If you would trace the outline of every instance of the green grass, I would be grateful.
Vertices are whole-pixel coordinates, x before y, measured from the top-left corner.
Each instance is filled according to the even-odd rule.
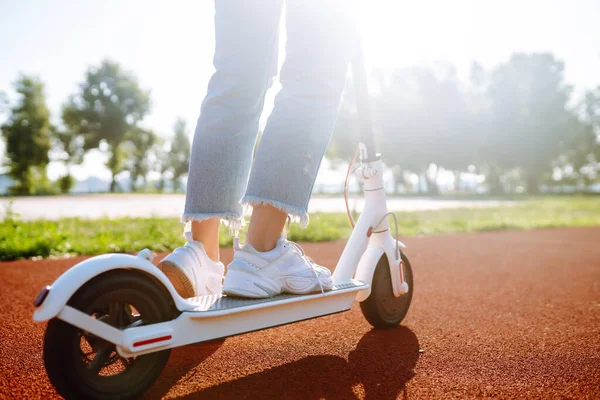
[[[135,252],[146,247],[156,251],[168,251],[182,244],[182,226],[177,218],[129,218],[92,220],[75,218],[67,218],[56,221],[22,221],[10,210],[6,210],[6,216],[0,223],[0,260],[10,260],[23,258],[57,256],[68,254],[85,254],[90,255],[111,252]],[[481,208],[465,208],[433,211],[397,212],[400,236],[426,235],[481,231],[600,225],[600,196],[562,196],[558,197],[539,197],[523,200],[513,207]],[[352,230],[345,214],[313,214],[309,225],[305,230],[293,225],[288,236],[291,240],[313,242],[334,240],[348,237]],[[232,239],[226,228],[222,226],[221,247],[231,246]]]

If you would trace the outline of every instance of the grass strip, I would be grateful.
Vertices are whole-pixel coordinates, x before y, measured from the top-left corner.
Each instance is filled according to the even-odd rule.
[[[134,253],[146,247],[158,252],[169,251],[183,244],[182,225],[177,218],[139,218],[95,219],[65,218],[58,220],[23,221],[8,209],[5,217],[0,223],[0,260],[84,254],[91,255],[113,252]],[[501,230],[513,230],[558,227],[589,226],[600,225],[600,199],[594,196],[549,197],[530,198],[510,207],[478,208],[465,208],[410,212],[397,212],[400,236],[426,235]],[[318,242],[347,238],[352,230],[344,213],[326,214],[317,213],[310,216],[310,224],[304,230],[293,224],[287,238],[295,241]],[[231,246],[232,238],[227,229],[221,226],[221,247]],[[244,232],[240,234],[243,241]]]

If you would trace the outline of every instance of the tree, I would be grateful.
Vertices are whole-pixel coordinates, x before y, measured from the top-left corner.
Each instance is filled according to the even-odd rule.
[[[177,190],[181,176],[187,173],[189,168],[189,163],[191,148],[189,137],[187,133],[185,120],[179,117],[174,124],[174,136],[171,142],[171,148],[168,156],[169,162],[169,166],[173,174],[173,187],[175,191]]]
[[[379,88],[374,99],[375,119],[379,128],[381,148],[385,151],[387,165],[398,167],[395,175],[399,177],[403,175],[402,170],[412,171],[427,182],[426,188],[430,194],[438,194],[437,175],[441,167],[449,169],[465,169],[474,161],[477,151],[476,141],[474,136],[477,132],[469,125],[470,116],[465,97],[462,92],[453,66],[449,64],[437,64],[431,67],[414,67],[397,69],[390,72],[376,71],[374,76]]]
[[[589,135],[588,133],[590,147],[589,151],[596,163],[600,162],[600,85],[594,90],[586,93],[584,104],[584,119],[591,127]]]
[[[0,116],[9,111],[10,108],[9,103],[8,97],[4,91],[0,91]]]
[[[1,126],[2,134],[6,142],[6,152],[9,163],[9,174],[18,184],[10,189],[18,193],[31,194],[47,185],[46,167],[49,162],[50,139],[53,128],[50,123],[50,113],[46,103],[43,83],[37,78],[22,75],[15,83],[15,90],[20,96],[20,100],[11,108],[9,119]]]
[[[151,152],[152,156],[150,160],[152,170],[157,172],[159,175],[159,179],[157,183],[155,188],[160,192],[164,192],[166,179],[166,175],[169,170],[168,149],[169,144],[160,138],[161,139],[157,141],[153,147]]]
[[[114,192],[116,188],[116,175],[123,171],[125,167],[126,150],[122,149],[122,144],[136,132],[137,124],[144,119],[150,109],[149,92],[141,90],[135,77],[121,68],[118,64],[106,60],[97,68],[91,68],[87,71],[85,80],[81,85],[78,93],[70,97],[63,110],[63,120],[65,124],[74,134],[81,135],[84,139],[83,146],[84,150],[99,148],[102,141],[106,143],[109,156],[107,166],[113,175],[109,191]]]
[[[146,181],[146,177],[151,168],[150,152],[154,147],[158,140],[157,136],[153,131],[136,127],[132,131],[129,140],[130,148],[129,153],[129,157],[127,161],[127,169],[130,173],[132,189],[134,191],[139,190],[140,186],[144,188]],[[140,177],[141,179],[141,185],[137,183]]]
[[[62,161],[66,169],[66,173],[58,179],[59,190],[63,193],[68,193],[75,183],[75,180],[71,173],[72,166],[82,164],[85,153],[83,145],[83,137],[68,129],[56,129],[54,133],[55,148],[62,150],[59,160]]]
[[[339,160],[341,159],[350,161],[353,154],[359,141],[359,132],[357,120],[356,99],[355,91],[351,80],[348,80],[343,94],[334,131],[329,145],[326,152],[327,157],[333,160]]]
[[[471,114],[477,110],[469,107],[468,98],[463,92],[454,67],[447,63],[439,63],[429,67],[416,66],[396,69],[389,71],[380,69],[372,71],[373,84],[370,90],[376,141],[386,164],[392,168],[395,183],[403,182],[407,171],[415,173],[427,182],[418,187],[427,188],[430,194],[437,194],[438,190],[436,179],[440,167],[455,170],[464,170],[476,160],[479,139],[477,130],[473,126]],[[359,139],[354,92],[350,81],[343,99],[336,127],[328,153],[330,157],[350,158]]]
[[[537,193],[540,179],[550,169],[553,161],[557,156],[568,131],[569,113],[566,107],[571,89],[563,81],[563,63],[550,54],[514,54],[508,62],[495,68],[490,78],[488,93],[491,104],[491,119],[487,127],[483,153],[486,163],[504,169],[520,169],[527,186],[528,191]]]
[[[4,115],[9,113],[10,109],[10,107],[9,100],[7,95],[4,91],[0,91],[0,120],[4,120]],[[5,163],[4,155],[0,157],[0,165],[6,164]],[[0,148],[2,148],[3,143],[0,143]]]
[[[571,176],[576,183],[586,186],[597,177],[598,165],[600,159],[600,86],[594,90],[588,91],[585,95],[583,100],[575,110],[569,122],[569,136],[565,143],[565,148],[561,158],[563,169],[567,169],[572,171]]]

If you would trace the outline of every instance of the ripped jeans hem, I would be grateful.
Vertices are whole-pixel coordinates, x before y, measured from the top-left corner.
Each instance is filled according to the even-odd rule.
[[[266,205],[270,205],[288,214],[290,218],[291,222],[298,222],[302,228],[306,227],[309,222],[309,217],[306,208],[292,205],[287,203],[276,200],[250,195],[245,195],[241,201],[244,206],[250,206],[250,207],[263,204]]]
[[[237,233],[241,228],[245,226],[246,222],[241,214],[232,212],[213,212],[211,213],[184,213],[181,217],[181,222],[186,224],[184,231],[191,231],[191,222],[195,221],[199,222],[210,219],[219,218],[222,223],[229,228],[230,233]]]

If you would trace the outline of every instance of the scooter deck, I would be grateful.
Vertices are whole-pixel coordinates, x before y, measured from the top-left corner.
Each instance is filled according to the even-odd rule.
[[[281,305],[283,303],[289,303],[302,301],[325,296],[333,296],[341,292],[361,290],[365,288],[365,284],[360,281],[354,281],[352,282],[333,286],[332,290],[308,294],[283,294],[267,298],[255,299],[229,296],[225,295],[217,295],[201,296],[187,299],[188,302],[196,305],[194,308],[184,311],[190,313],[207,313],[213,315],[226,313],[229,314],[246,311],[250,309],[264,308]]]
[[[191,298],[186,300],[190,308],[182,311],[178,317],[169,321],[120,330],[111,326],[67,305],[59,315],[60,319],[117,345],[118,352],[124,357],[130,357],[178,346],[221,338],[341,312],[350,309],[358,291],[368,288],[368,284],[358,281],[352,281],[333,288],[323,293],[300,295],[285,294],[265,299],[248,299],[224,296],[206,296]]]

